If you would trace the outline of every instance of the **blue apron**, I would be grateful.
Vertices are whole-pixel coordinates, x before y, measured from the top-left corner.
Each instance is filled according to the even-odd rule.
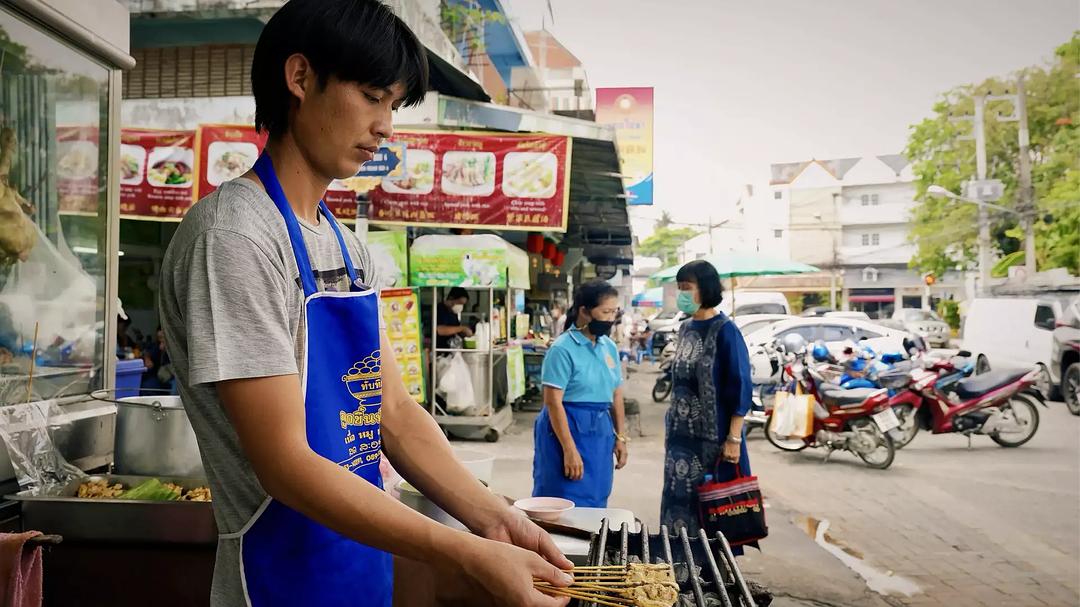
[[[569,428],[584,465],[584,473],[579,481],[570,481],[564,474],[562,446],[552,428],[547,408],[542,410],[534,425],[534,461],[533,472],[534,480],[533,497],[560,497],[573,501],[577,507],[605,508],[613,486],[615,434],[610,411],[613,403],[583,402],[563,402]]]
[[[268,155],[262,155],[253,168],[285,220],[305,295],[306,358],[302,373],[308,444],[315,452],[382,489],[380,470],[382,389],[378,298],[373,290],[362,290],[338,225],[322,201],[319,209],[335,231],[352,287],[349,292],[319,292],[298,222],[281,188]],[[392,603],[392,555],[353,541],[269,497],[240,533],[242,578],[248,605],[255,607],[306,605],[317,607],[355,606],[390,607]]]

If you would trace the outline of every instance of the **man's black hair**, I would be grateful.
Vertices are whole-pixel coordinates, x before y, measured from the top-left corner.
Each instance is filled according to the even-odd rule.
[[[388,87],[399,82],[405,87],[404,107],[421,103],[428,89],[428,66],[425,48],[404,22],[379,0],[290,0],[272,16],[260,35],[254,54],[251,72],[252,88],[256,103],[256,128],[269,132],[271,137],[279,137],[287,131],[292,95],[287,88],[283,67],[288,57],[298,53],[306,57],[318,78],[319,85],[325,87],[330,78],[378,87]]]
[[[461,287],[452,287],[447,294],[446,299],[448,301],[456,300],[464,298],[464,299],[469,300],[469,295],[467,290]]]
[[[686,264],[679,269],[676,278],[678,282],[696,283],[701,301],[700,302],[702,308],[714,308],[720,305],[723,299],[723,289],[719,274],[712,264],[703,260],[695,260]]]

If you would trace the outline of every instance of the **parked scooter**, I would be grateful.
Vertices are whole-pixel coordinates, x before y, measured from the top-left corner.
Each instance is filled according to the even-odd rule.
[[[911,390],[914,376],[922,377],[922,370],[935,373],[937,377],[935,384],[938,390],[948,391],[955,383],[973,374],[975,367],[968,352],[961,351],[954,356],[946,358],[932,358],[920,353],[913,357],[914,366],[901,376],[891,376],[885,379],[882,387],[890,388],[892,396],[890,400],[890,404],[901,423],[900,427],[891,432],[897,449],[901,449],[911,443],[922,427],[917,414],[922,407],[923,397],[920,393]]]
[[[1018,447],[1030,441],[1038,429],[1040,418],[1037,404],[1047,406],[1041,394],[1035,387],[1039,381],[1040,369],[999,370],[952,381],[941,381],[949,377],[931,367],[913,370],[910,391],[920,397],[913,405],[917,429],[930,430],[933,434],[958,433],[968,436],[969,448],[972,435],[986,435],[1002,447]]]
[[[652,390],[652,397],[654,401],[658,403],[663,401],[669,397],[673,388],[673,363],[677,347],[675,339],[665,345],[661,353],[660,362],[660,375],[657,379]]]
[[[800,451],[809,447],[827,449],[826,462],[834,451],[843,450],[852,452],[872,468],[887,469],[895,458],[895,447],[889,432],[899,426],[899,422],[889,405],[888,389],[843,389],[839,385],[825,383],[822,376],[814,370],[808,361],[805,340],[796,334],[785,337],[784,350],[792,359],[785,367],[786,376],[791,378],[793,386],[797,384],[803,392],[815,396],[813,428],[811,434],[804,438],[779,436],[773,431],[770,414],[766,427],[766,436],[770,443],[784,451]]]

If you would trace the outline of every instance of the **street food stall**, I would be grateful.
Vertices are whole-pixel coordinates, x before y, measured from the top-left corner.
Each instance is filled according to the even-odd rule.
[[[524,366],[519,339],[522,324],[516,303],[529,287],[528,254],[495,235],[428,235],[417,238],[410,249],[410,285],[429,290],[431,311],[430,386],[429,410],[447,433],[462,438],[482,438],[493,443],[512,423],[511,403],[524,393]],[[461,341],[460,347],[438,348],[436,321],[439,307],[447,289],[460,286],[470,292],[476,311],[465,315],[464,322],[475,324],[475,336]]]

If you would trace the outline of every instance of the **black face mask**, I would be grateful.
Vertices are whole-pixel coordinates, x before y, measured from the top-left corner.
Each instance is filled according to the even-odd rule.
[[[613,326],[615,321],[605,321],[592,319],[588,324],[588,328],[591,334],[598,337],[608,336],[611,332]]]

